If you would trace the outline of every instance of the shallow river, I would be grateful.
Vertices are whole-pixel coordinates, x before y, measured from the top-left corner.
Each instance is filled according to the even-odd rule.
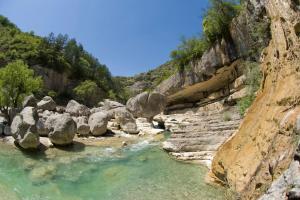
[[[83,147],[72,150],[67,149],[53,150],[46,154],[35,155],[25,154],[14,148],[1,144],[0,149],[0,200],[13,200],[17,199],[22,200],[197,200],[222,199],[223,191],[207,185],[203,182],[207,169],[197,165],[185,164],[172,159],[156,145],[150,145],[145,142],[141,142],[137,144],[121,150],[116,150],[112,148],[90,147]]]

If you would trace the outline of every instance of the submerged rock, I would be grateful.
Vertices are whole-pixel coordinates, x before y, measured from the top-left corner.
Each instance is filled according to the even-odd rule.
[[[32,107],[25,107],[20,114],[15,117],[11,125],[11,131],[16,143],[20,145],[22,148],[27,149],[36,149],[39,145],[39,134],[38,136],[36,125],[38,116],[37,115],[36,109]]]
[[[88,124],[90,127],[91,134],[94,136],[100,136],[105,134],[107,130],[108,118],[107,113],[103,112],[98,112],[93,114],[89,117]]]

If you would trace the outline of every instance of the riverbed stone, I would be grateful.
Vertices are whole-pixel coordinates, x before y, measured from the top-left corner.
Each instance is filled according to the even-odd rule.
[[[66,112],[71,114],[73,116],[88,116],[90,113],[90,111],[88,107],[82,104],[81,104],[74,100],[70,100],[67,105],[66,108]]]
[[[70,115],[66,113],[67,114],[62,114],[57,116],[57,118],[52,122],[54,122],[53,131],[52,130],[49,134],[49,138],[53,144],[58,145],[67,145],[72,143],[77,130],[76,129],[76,124]]]
[[[142,117],[147,118],[150,122],[154,116],[160,113],[165,109],[166,103],[166,97],[158,92],[154,92],[150,93],[148,92],[144,92],[128,100],[126,107],[134,116],[135,117]]]
[[[107,130],[108,118],[107,113],[105,112],[98,112],[93,114],[89,117],[88,124],[90,127],[91,134],[94,136],[100,136],[105,134]]]
[[[13,138],[14,136],[15,141],[18,145],[24,149],[36,149],[39,145],[39,134],[38,136],[36,125],[38,116],[35,108],[33,107],[25,107],[20,114],[17,115],[14,119],[11,125],[11,131]]]
[[[41,101],[37,103],[37,108],[40,109],[45,110],[54,111],[56,110],[56,106],[57,106],[54,100],[49,96],[45,96]]]
[[[136,134],[140,131],[137,129],[137,125],[133,116],[127,109],[119,109],[119,110],[115,112],[115,119],[116,123],[120,125],[121,129],[125,132],[131,134]]]

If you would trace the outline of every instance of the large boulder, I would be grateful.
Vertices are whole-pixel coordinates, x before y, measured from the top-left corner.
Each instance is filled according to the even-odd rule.
[[[93,114],[89,117],[88,124],[90,127],[91,134],[95,136],[100,136],[105,134],[107,130],[108,118],[108,117],[107,113],[103,112],[98,112]]]
[[[69,113],[74,116],[88,116],[90,113],[90,109],[86,106],[81,104],[74,100],[70,100],[67,105],[66,110],[67,113]]]
[[[20,114],[19,114],[14,118],[12,123],[11,126],[11,131],[12,135],[14,138],[16,143],[21,147],[25,149],[36,149],[39,145],[39,134],[38,136],[36,125],[38,117],[37,113],[35,108],[31,107],[25,107]]]
[[[80,116],[82,117],[78,117],[73,120],[76,122],[77,126],[77,133],[81,136],[88,136],[90,132],[90,126],[88,124],[88,118],[84,116]]]
[[[163,95],[159,93],[155,92],[151,93],[147,92],[144,92],[128,100],[126,107],[135,117],[141,117],[149,119],[147,120],[152,120],[152,118],[156,115],[160,113],[165,109],[166,103],[166,97]]]
[[[52,124],[51,131],[49,134],[49,138],[53,144],[58,145],[67,145],[72,143],[77,130],[76,129],[76,124],[72,118],[69,114],[65,113],[66,114],[59,114],[54,117],[50,119],[47,119],[49,125]]]
[[[105,99],[103,104],[103,108],[108,111],[108,110],[115,109],[120,107],[124,107],[126,106],[118,102],[107,99]]]
[[[23,108],[28,107],[35,107],[37,106],[37,102],[38,102],[34,95],[30,95],[26,97],[25,97],[22,103],[22,106]]]
[[[49,96],[45,96],[41,101],[37,103],[37,108],[43,110],[55,111],[56,109],[56,104],[54,100]]]
[[[125,132],[129,133],[130,134],[136,134],[140,131],[138,131],[136,122],[132,114],[126,109],[119,109],[115,111],[115,120],[118,125],[120,125],[121,129]]]

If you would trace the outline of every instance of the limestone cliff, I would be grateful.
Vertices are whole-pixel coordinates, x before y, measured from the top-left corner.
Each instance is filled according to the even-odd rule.
[[[245,3],[241,12],[232,22],[230,26],[230,36],[215,42],[215,44],[203,54],[201,58],[190,63],[188,69],[181,72],[177,72],[157,86],[155,90],[168,96],[168,106],[186,103],[195,103],[207,98],[212,94],[218,93],[221,94],[217,99],[223,98],[230,95],[233,91],[230,92],[230,84],[234,82],[242,73],[243,69],[242,62],[234,62],[238,60],[245,60],[258,61],[259,56],[262,49],[267,46],[270,38],[269,31],[269,19],[266,15],[266,11],[263,5],[260,1],[250,0]]]
[[[241,194],[242,199],[255,199],[262,193],[263,193],[273,180],[277,178],[289,165],[293,157],[297,141],[295,132],[293,128],[295,123],[296,118],[300,113],[300,92],[299,88],[300,80],[300,42],[299,38],[300,34],[300,22],[299,1],[289,0],[267,0],[265,1],[256,1],[264,4],[268,15],[271,20],[271,27],[272,39],[267,49],[264,50],[262,61],[263,80],[259,94],[245,117],[239,130],[233,137],[220,148],[213,161],[211,175],[216,181],[229,185],[234,190]]]

